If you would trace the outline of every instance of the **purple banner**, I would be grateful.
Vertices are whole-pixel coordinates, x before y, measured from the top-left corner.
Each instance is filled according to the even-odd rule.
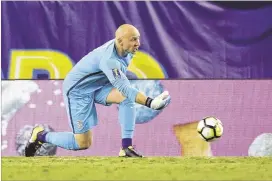
[[[113,38],[116,29],[120,24],[129,23],[134,25],[140,30],[142,47],[133,60],[129,70],[135,76],[142,79],[189,78],[272,78],[272,48],[272,38],[271,34],[272,22],[272,8],[271,4],[243,9],[225,8],[214,3],[204,2],[190,2],[172,1],[159,2],[154,1],[104,2],[66,2],[58,1],[46,2],[42,1],[6,2],[1,1],[2,9],[2,53],[1,57],[2,65],[2,79],[63,79],[72,66],[87,53],[107,41]]]
[[[137,106],[137,119],[144,120],[146,114],[150,116],[144,124],[137,124],[135,134],[134,143],[143,154],[149,156],[209,155],[220,156],[247,156],[249,151],[250,146],[256,137],[262,134],[272,133],[272,80],[227,80],[223,81],[219,80],[210,80],[202,81],[194,80],[148,81],[138,80],[134,83],[139,86],[141,91],[158,91],[157,85],[161,85],[164,90],[168,90],[172,97],[172,101],[168,108],[156,115],[148,109],[143,109],[143,106]],[[62,131],[71,131],[62,96],[61,87],[62,81],[2,81],[2,156],[15,156],[22,155],[26,142],[30,135],[32,127],[36,124],[41,124],[45,126],[47,130]],[[118,120],[118,111],[116,105],[108,107],[97,105],[99,123],[93,130],[94,139],[93,144],[88,150],[80,151],[69,151],[46,144],[40,154],[43,155],[65,155],[116,156],[120,148],[120,128]],[[196,130],[197,121],[207,116],[214,116],[218,118],[222,121],[224,129],[223,137],[211,144],[207,143],[201,139]],[[259,155],[265,150],[262,146],[260,141],[256,146],[262,151],[257,151]],[[269,140],[261,140],[267,144]]]

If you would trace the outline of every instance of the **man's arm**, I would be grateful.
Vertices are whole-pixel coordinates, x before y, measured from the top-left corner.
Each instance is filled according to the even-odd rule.
[[[148,97],[131,86],[129,81],[124,73],[120,70],[116,60],[112,59],[107,59],[109,60],[103,59],[105,60],[101,60],[99,67],[105,74],[113,86],[126,97],[132,101],[148,107],[154,109],[162,109],[167,106],[170,102],[170,96],[169,96],[167,91],[158,96],[153,100],[152,98]]]
[[[145,105],[148,97],[143,94],[144,93],[138,92],[138,94],[137,94],[135,102],[136,102],[142,105]]]
[[[118,63],[116,60],[112,59],[104,60],[106,59],[102,60],[101,61],[99,67],[105,74],[109,80],[112,85],[127,98],[134,102],[138,102],[137,101],[136,97],[138,97],[139,91],[138,90],[131,87],[130,83],[126,76],[119,68]],[[140,98],[139,103],[144,105],[144,101],[145,102],[147,98],[143,95],[141,95]]]

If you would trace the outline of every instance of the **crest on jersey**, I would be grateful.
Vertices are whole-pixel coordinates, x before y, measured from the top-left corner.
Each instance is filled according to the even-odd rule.
[[[79,130],[82,130],[84,125],[83,126],[83,121],[79,120],[77,122],[77,126]]]
[[[119,70],[117,69],[112,69],[112,72],[115,79],[117,78],[121,78],[121,75]]]

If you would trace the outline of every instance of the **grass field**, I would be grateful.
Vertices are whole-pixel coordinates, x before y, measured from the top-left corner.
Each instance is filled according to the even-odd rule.
[[[272,180],[272,158],[229,157],[204,158],[196,157],[153,157],[140,159],[130,158],[128,159],[112,157],[36,157],[32,158],[18,157],[2,157],[2,180]]]

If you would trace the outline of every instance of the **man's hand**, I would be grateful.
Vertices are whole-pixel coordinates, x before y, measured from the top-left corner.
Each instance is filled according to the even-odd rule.
[[[171,98],[168,91],[164,91],[164,92],[155,98],[153,99],[148,97],[146,101],[145,105],[150,108],[156,110],[160,110],[166,107],[170,103],[171,99]]]

